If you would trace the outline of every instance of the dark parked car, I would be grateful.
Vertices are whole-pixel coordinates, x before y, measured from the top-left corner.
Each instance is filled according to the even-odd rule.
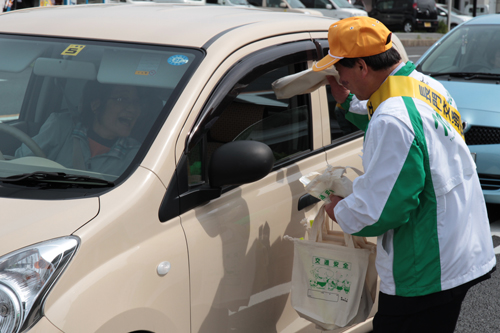
[[[434,0],[379,0],[374,3],[372,9],[369,13],[369,16],[377,19],[391,29],[402,29],[406,32],[412,32],[415,30],[425,30],[435,32],[438,27],[438,17],[436,8],[436,4]]]

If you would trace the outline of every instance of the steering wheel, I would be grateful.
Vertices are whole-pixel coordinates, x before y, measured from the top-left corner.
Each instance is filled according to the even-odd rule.
[[[8,125],[4,123],[0,123],[0,131],[8,134],[19,140],[27,146],[35,155],[39,157],[46,158],[46,155],[36,142],[32,138],[22,131],[15,127]],[[5,158],[0,151],[0,160],[5,160]]]
[[[482,63],[473,63],[468,65],[463,68],[462,69],[463,72],[479,72],[479,71],[484,69],[488,70],[489,73],[490,69],[486,64]]]

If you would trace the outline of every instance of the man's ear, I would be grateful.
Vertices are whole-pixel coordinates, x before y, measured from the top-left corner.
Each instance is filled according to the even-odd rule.
[[[95,100],[90,103],[90,105],[93,112],[94,112],[100,107],[101,101],[99,100]]]
[[[356,61],[355,68],[359,70],[361,73],[362,77],[365,77],[368,73],[368,67],[366,63],[363,59],[359,58]]]

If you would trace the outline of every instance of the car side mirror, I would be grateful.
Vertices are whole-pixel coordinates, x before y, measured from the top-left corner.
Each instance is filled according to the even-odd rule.
[[[287,8],[288,7],[286,2],[282,1],[279,6],[282,8]]]
[[[445,12],[440,12],[439,15],[442,16],[446,17],[447,16]]]
[[[274,158],[272,150],[266,144],[256,141],[235,141],[227,143],[215,150],[210,159],[209,170],[208,170],[210,187],[221,187],[227,185],[239,185],[253,182],[263,178],[272,170],[274,163]]]
[[[333,6],[330,4],[326,4],[325,8],[328,9],[333,9]]]

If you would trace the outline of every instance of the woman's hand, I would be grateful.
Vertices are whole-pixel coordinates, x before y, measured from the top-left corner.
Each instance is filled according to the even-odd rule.
[[[331,92],[336,102],[341,104],[345,102],[345,101],[349,95],[350,91],[343,86],[338,83],[337,82],[334,76],[326,76],[327,79],[331,88]]]

